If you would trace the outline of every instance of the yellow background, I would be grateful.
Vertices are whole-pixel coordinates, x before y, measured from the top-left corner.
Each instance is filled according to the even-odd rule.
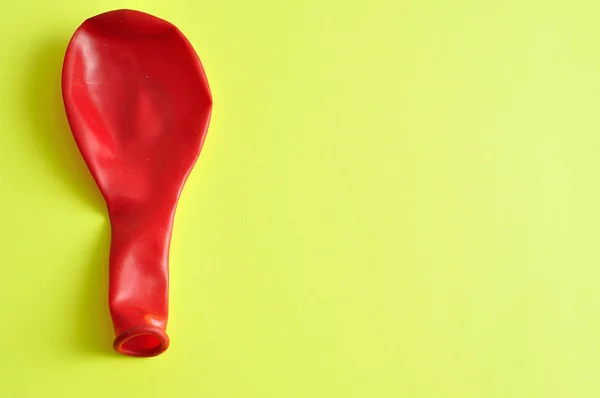
[[[0,397],[398,398],[597,398],[600,394],[600,10],[598,1],[371,0],[247,1],[237,0],[37,1],[6,1],[0,14],[0,96],[1,314]],[[71,34],[85,18],[115,8],[138,8],[174,22],[189,37],[203,61],[214,95],[214,114],[204,150],[185,189],[177,213],[171,253],[171,349],[154,359],[133,359],[112,354],[112,329],[106,304],[109,232],[104,204],[72,140],[64,114],[59,86],[62,57]]]

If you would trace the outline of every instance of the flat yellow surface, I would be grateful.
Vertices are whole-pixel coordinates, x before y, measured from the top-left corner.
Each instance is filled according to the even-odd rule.
[[[229,0],[49,1],[6,1],[0,14],[0,206],[1,322],[0,397],[393,398],[596,398],[600,396],[600,5],[595,1],[485,0],[255,1]],[[170,350],[154,359],[133,359],[112,353],[112,331],[106,303],[109,230],[105,206],[73,142],[64,115],[59,85],[62,59],[69,37],[85,18],[115,8],[137,8],[174,22],[189,38],[202,58],[214,96],[214,113],[206,145],[183,194],[177,214],[171,254]]]

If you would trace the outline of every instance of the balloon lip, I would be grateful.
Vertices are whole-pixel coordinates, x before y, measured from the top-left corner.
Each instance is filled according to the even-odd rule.
[[[116,351],[124,355],[138,357],[153,357],[161,354],[167,350],[170,344],[170,339],[164,330],[160,327],[148,325],[143,325],[128,329],[118,335],[114,341],[113,346]],[[137,349],[127,348],[126,343],[140,336],[153,336],[159,343],[157,346],[146,349]]]

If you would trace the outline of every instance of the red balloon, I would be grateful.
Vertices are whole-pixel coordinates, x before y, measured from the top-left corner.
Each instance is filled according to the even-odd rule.
[[[178,28],[168,22],[145,13],[129,10],[117,10],[98,15],[87,20],[77,29],[68,46],[62,71],[62,90],[67,116],[76,143],[107,204],[111,225],[109,304],[116,337],[113,348],[122,354],[145,357],[158,355],[169,347],[169,339],[165,331],[168,317],[168,257],[174,214],[182,188],[200,153],[208,128],[212,106],[212,97],[202,65],[192,46]]]

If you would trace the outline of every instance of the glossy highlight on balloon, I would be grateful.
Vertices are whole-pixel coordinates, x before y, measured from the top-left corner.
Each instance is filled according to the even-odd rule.
[[[178,28],[166,21],[142,12],[130,10],[116,10],[97,15],[83,22],[74,34],[67,48],[62,73],[62,90],[67,117],[76,143],[106,203],[111,224],[111,241],[109,265],[109,306],[116,336],[114,350],[126,355],[144,357],[159,355],[169,348],[169,338],[166,333],[168,315],[169,249],[175,211],[182,189],[201,151],[210,121],[212,98],[203,67],[192,46]]]

